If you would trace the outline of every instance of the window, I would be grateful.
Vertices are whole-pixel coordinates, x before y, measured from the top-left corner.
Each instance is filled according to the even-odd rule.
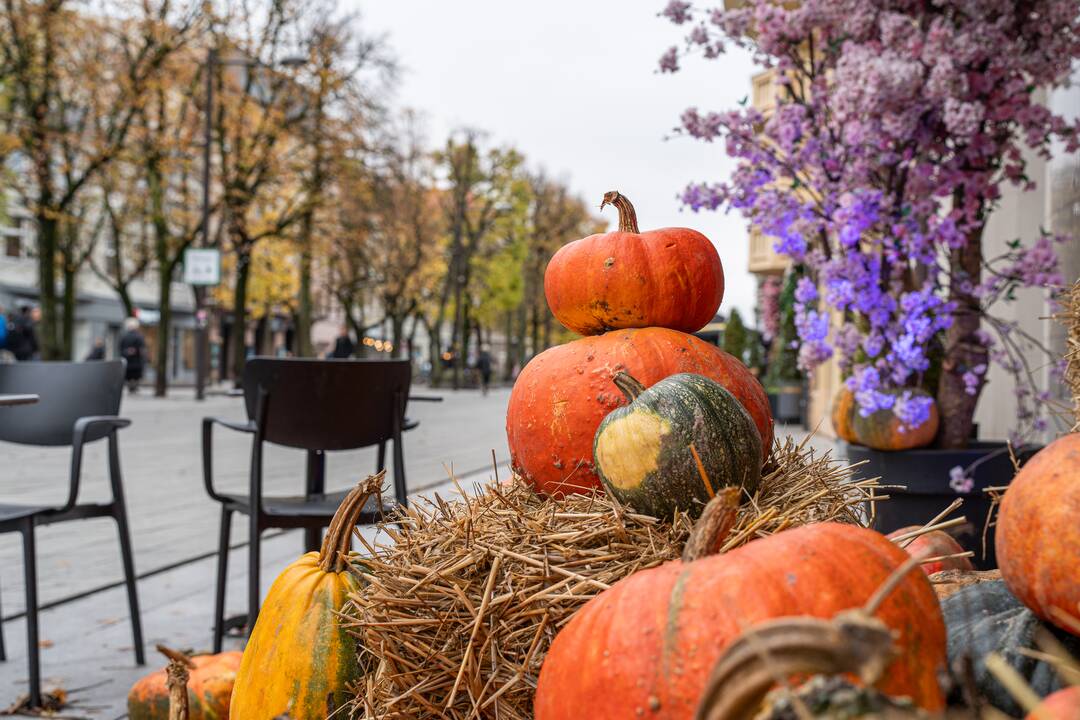
[[[5,256],[13,258],[18,258],[22,257],[22,237],[18,234],[13,235],[7,235],[4,239],[4,248]]]

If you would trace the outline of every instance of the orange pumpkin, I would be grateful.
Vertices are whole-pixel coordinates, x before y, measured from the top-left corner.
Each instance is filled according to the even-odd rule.
[[[1074,685],[1057,691],[1046,697],[1024,720],[1080,720],[1080,687]]]
[[[1057,613],[1067,614],[1080,624],[1080,433],[1072,433],[1058,439],[1033,456],[1015,477],[1002,499],[997,520],[996,550],[999,567],[1009,590],[1039,617],[1075,634],[1076,627],[1058,617]]]
[[[190,669],[188,684],[189,714],[190,720],[228,720],[230,700],[242,653],[235,650],[213,655],[199,655],[191,658],[194,667]],[[140,679],[131,689],[128,696],[128,717],[132,720],[169,720],[169,698],[166,669],[163,668]]]
[[[912,556],[918,555],[925,558],[939,557],[963,552],[966,550],[952,536],[941,530],[935,530],[917,537],[903,548]],[[929,575],[945,570],[973,571],[975,568],[968,557],[958,557],[927,563],[921,565],[924,572]],[[892,532],[887,537],[892,539],[918,529],[922,526],[908,526]]]
[[[711,670],[724,651],[746,628],[773,618],[801,615],[830,619],[840,611],[862,605],[909,556],[878,532],[854,526],[823,522],[788,530],[725,553],[686,563],[675,561],[628,576],[587,603],[555,638],[540,672],[534,706],[536,720],[652,717],[676,720],[693,718]],[[946,665],[946,631],[936,596],[924,573],[908,572],[875,615],[897,633],[897,656],[884,674],[878,688],[886,694],[910,696],[916,704],[931,711],[943,708],[943,698],[936,676]]]
[[[612,381],[617,371],[625,371],[648,387],[675,373],[694,373],[710,378],[723,386],[747,409],[761,437],[764,457],[772,446],[773,423],[765,390],[741,362],[718,348],[691,335],[664,328],[646,328],[614,331],[553,347],[533,358],[521,372],[514,385],[507,410],[507,433],[513,469],[541,492],[551,494],[585,491],[601,487],[593,466],[593,440],[600,423],[613,409],[626,402]]]
[[[925,447],[933,441],[937,433],[939,425],[939,413],[936,401],[932,401],[929,418],[920,425],[914,428],[903,426],[899,418],[889,409],[879,410],[866,417],[861,416],[853,397],[851,417],[851,431],[854,437],[854,442],[881,451],[897,451]],[[909,392],[918,396],[930,396],[925,391],[915,388],[900,388],[885,391],[890,394],[899,395]]]
[[[659,326],[691,333],[699,330],[713,319],[721,303],[724,291],[724,279],[721,261],[713,244],[702,233],[686,228],[667,228],[640,233],[634,208],[626,197],[614,191],[605,194],[602,206],[611,203],[619,212],[618,231],[593,235],[564,245],[550,260],[544,276],[545,295],[552,313],[567,328],[582,335],[597,335],[613,329]]]
[[[834,400],[831,416],[831,420],[836,437],[850,443],[856,442],[852,426],[854,414],[857,410],[853,391],[843,387]]]

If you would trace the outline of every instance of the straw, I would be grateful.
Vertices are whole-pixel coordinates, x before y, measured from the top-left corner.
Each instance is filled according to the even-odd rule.
[[[634,512],[602,493],[555,499],[538,496],[520,479],[493,483],[449,501],[439,496],[415,503],[380,529],[390,540],[368,545],[374,556],[356,560],[355,570],[366,580],[342,610],[342,622],[359,640],[361,666],[371,670],[353,689],[355,714],[373,718],[413,718],[418,717],[531,719],[532,701],[541,665],[554,636],[588,600],[630,574],[680,557],[692,523],[684,513],[666,522]],[[824,520],[861,524],[877,480],[852,480],[850,467],[788,439],[777,447],[755,495],[745,497],[721,552],[786,528]]]

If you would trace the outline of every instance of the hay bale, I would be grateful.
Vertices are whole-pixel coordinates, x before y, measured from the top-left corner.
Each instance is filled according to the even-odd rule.
[[[692,526],[684,514],[667,523],[632,512],[601,493],[557,499],[541,498],[518,479],[506,484],[491,484],[452,503],[439,498],[410,507],[400,519],[400,529],[386,524],[383,529],[393,542],[370,549],[373,557],[361,559],[356,568],[368,582],[343,608],[344,621],[359,640],[362,665],[370,670],[355,688],[355,712],[369,718],[532,718],[532,699],[543,658],[556,633],[586,601],[629,574],[679,557]],[[827,520],[861,524],[864,503],[872,499],[877,480],[852,481],[852,468],[790,441],[776,447],[757,494],[745,500],[721,552],[791,526]]]

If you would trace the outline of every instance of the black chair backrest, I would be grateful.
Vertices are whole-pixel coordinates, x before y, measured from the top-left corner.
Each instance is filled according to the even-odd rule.
[[[28,362],[0,365],[0,394],[36,394],[41,397],[37,404],[0,408],[0,440],[23,444],[50,446],[68,446],[72,444],[74,423],[81,417],[101,415],[114,416],[119,413],[124,381],[124,360],[79,363],[59,362]],[[85,441],[97,440],[107,435],[112,428],[100,425],[86,435]]]
[[[284,359],[256,357],[246,362],[243,378],[245,404],[249,419],[256,420],[256,406],[260,389],[267,394],[268,412],[262,433],[267,442],[310,450],[341,450],[366,447],[392,438],[395,416],[402,419],[411,381],[411,363],[407,360],[348,360]]]

